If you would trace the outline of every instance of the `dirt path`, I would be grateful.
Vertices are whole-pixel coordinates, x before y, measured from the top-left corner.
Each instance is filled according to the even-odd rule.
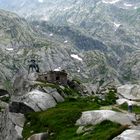
[[[112,109],[115,109],[123,113],[128,113],[128,111],[121,109],[116,105],[114,105],[113,104]]]

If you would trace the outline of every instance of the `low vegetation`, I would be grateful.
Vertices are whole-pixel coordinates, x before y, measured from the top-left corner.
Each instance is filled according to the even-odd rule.
[[[135,114],[140,114],[140,107],[136,105],[133,105],[132,112],[137,113]],[[121,105],[120,104],[119,108],[124,110],[128,110],[128,105],[129,104],[125,103]]]
[[[99,99],[99,97],[95,97],[95,102],[96,102],[102,106],[106,106],[116,104],[117,97],[114,90],[109,90],[109,91],[105,96],[103,101],[103,99]]]
[[[51,140],[88,140],[92,139],[97,140],[110,140],[114,137],[121,133],[126,127],[109,121],[105,121],[100,124],[95,125],[97,126],[92,126],[92,130],[91,128],[90,131],[86,132],[83,134],[76,134],[76,130],[78,129],[78,126],[75,126],[76,120],[80,118],[81,114],[83,111],[92,110],[96,110],[100,108],[101,106],[96,99],[96,101],[94,100],[93,102],[93,98],[89,97],[85,97],[87,98],[79,98],[77,99],[73,98],[69,98],[64,102],[59,104],[55,107],[47,110],[47,111],[26,114],[27,121],[24,127],[23,134],[24,138],[26,139],[34,133],[47,132],[49,135],[48,139]]]

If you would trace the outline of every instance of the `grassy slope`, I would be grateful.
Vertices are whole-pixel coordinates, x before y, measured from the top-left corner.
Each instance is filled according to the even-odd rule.
[[[137,114],[140,114],[140,107],[136,105],[133,105],[133,107],[132,111]],[[121,105],[120,108],[124,110],[128,110],[128,106],[127,103],[125,103]]]
[[[80,134],[82,135],[77,135],[76,132],[78,126],[74,126],[77,119],[81,116],[81,112],[89,110],[96,110],[100,108],[100,104],[99,103],[95,101],[93,102],[91,98],[87,98],[83,99],[71,99],[67,100],[64,102],[59,104],[54,108],[48,109],[47,111],[34,113],[28,114],[26,115],[27,121],[23,131],[23,135],[26,140],[30,135],[34,134],[33,133],[48,132],[51,134],[48,139],[53,140],[92,140],[107,140],[111,139],[122,132],[125,128],[118,124],[109,121],[105,121],[95,126],[96,127],[92,126],[92,130],[86,135]],[[33,132],[32,134],[31,131],[33,131]]]

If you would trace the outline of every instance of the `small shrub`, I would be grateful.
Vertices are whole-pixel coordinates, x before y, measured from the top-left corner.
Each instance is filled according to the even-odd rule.
[[[102,101],[101,104],[102,105],[111,105],[116,104],[116,100],[118,99],[114,91],[112,90],[111,90],[106,94],[105,98],[106,99]]]

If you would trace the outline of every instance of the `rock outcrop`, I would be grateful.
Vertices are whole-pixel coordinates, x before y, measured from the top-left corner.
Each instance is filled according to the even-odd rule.
[[[86,125],[95,125],[99,123],[100,123],[105,120],[109,120],[113,122],[114,122],[124,125],[133,125],[132,121],[133,122],[136,122],[135,116],[132,114],[126,114],[118,112],[117,112],[110,110],[97,110],[93,111],[89,111],[83,112],[81,117],[78,121],[77,119],[76,125],[81,125],[79,126],[83,125],[81,126]]]
[[[140,131],[139,130],[135,130],[129,129],[131,130],[127,130],[125,131],[121,134],[112,140],[140,140]]]
[[[24,94],[21,98],[21,102],[25,103],[27,105],[35,111],[38,112],[36,111],[40,111],[47,110],[49,108],[53,107],[57,104],[54,98],[48,93],[43,92],[38,90],[34,90],[30,92],[25,95]]]
[[[64,100],[64,98],[59,94],[55,88],[54,88],[43,86],[44,84],[40,82],[35,81],[36,79],[37,74],[32,73],[27,76],[26,74],[21,72],[20,74],[15,76],[15,78],[13,82],[14,88],[14,93],[11,97],[9,105],[1,101],[0,104],[2,108],[4,108],[0,114],[0,140],[18,140],[22,139],[22,130],[24,125],[25,119],[24,114],[31,112],[44,111],[48,109],[49,108],[55,107],[58,102],[63,102]],[[46,140],[46,135],[44,134],[39,134],[34,136],[33,137],[32,135],[31,140],[35,139],[36,140],[41,140],[45,139]],[[6,95],[5,93],[4,91],[4,95]]]
[[[0,113],[0,121],[1,119],[0,124],[0,140],[21,140],[22,138],[22,132],[25,121],[25,118],[23,114],[17,113],[13,113],[9,112],[8,107],[5,111]]]
[[[139,85],[135,85],[127,84],[125,85],[123,85],[117,88],[117,93],[124,98],[128,99],[137,100],[138,101],[139,100],[140,102],[140,86]]]

